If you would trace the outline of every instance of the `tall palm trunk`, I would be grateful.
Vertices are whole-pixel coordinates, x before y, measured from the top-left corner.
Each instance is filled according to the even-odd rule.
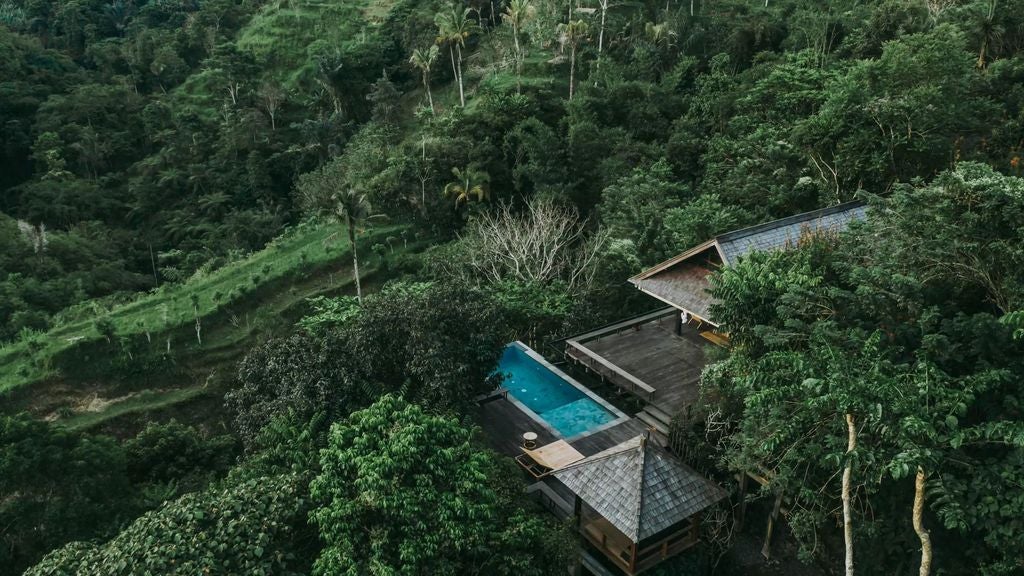
[[[913,527],[921,543],[921,550],[922,556],[919,571],[919,576],[929,576],[932,562],[932,546],[929,532],[923,525],[923,512],[925,500],[925,480],[926,478],[924,470],[919,465],[915,480],[915,494],[913,506]]]
[[[456,62],[455,53],[455,47],[453,44],[449,44],[449,48],[452,67],[454,76],[456,81],[459,86],[460,96],[460,101],[464,107],[464,99],[462,90],[461,77],[459,73],[459,67]]]
[[[346,215],[346,223],[349,241],[352,250],[353,262],[353,275],[357,292],[357,301],[362,305],[362,297],[361,284],[355,230],[355,223],[350,215]]]
[[[459,89],[460,101],[461,106],[464,107],[465,105],[464,89],[463,80],[462,65],[461,46],[456,43],[457,63],[457,72]]]
[[[844,468],[842,479],[842,497],[844,532],[845,550],[845,576],[854,576],[853,535],[851,505],[851,488],[852,462],[850,458],[856,447],[856,433],[853,414],[847,413],[846,418],[848,437],[847,461]]]
[[[600,0],[601,16],[598,44],[598,54],[595,69],[599,73],[602,60],[603,48],[603,39],[606,23],[606,14],[609,0]],[[595,77],[594,86],[597,87],[598,83],[596,76]]]
[[[522,55],[519,40],[518,24],[513,19],[513,33],[516,64],[517,95],[521,92],[521,79]]]
[[[431,111],[433,112],[435,111],[430,85],[429,72],[426,70],[424,70],[423,75],[423,83],[428,97],[428,101]]]
[[[570,81],[569,90],[569,100],[571,101],[573,97],[574,93],[574,79],[576,59],[576,48],[573,44],[571,51]]]

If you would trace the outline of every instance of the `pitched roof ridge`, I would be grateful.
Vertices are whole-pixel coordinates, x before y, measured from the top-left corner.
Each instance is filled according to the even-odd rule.
[[[559,469],[557,472],[561,472],[593,463],[602,461],[637,448],[637,446],[625,445],[636,438],[632,438],[619,444],[575,462]]]
[[[641,439],[638,447],[640,460],[639,465],[637,500],[635,509],[636,515],[635,523],[636,531],[636,539],[638,543],[641,539],[643,515],[644,493],[646,485],[647,446],[650,442],[649,431],[640,436]]]

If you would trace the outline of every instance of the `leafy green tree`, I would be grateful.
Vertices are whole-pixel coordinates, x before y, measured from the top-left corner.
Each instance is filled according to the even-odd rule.
[[[517,505],[518,491],[501,485],[504,471],[497,458],[473,445],[473,433],[452,418],[431,415],[395,396],[387,395],[366,409],[333,426],[321,459],[321,471],[309,488],[317,507],[309,514],[326,545],[314,565],[315,574],[364,575],[416,575],[425,573],[454,576],[475,572],[509,575],[552,575],[564,573],[568,563],[566,535],[548,519],[528,512]]]
[[[880,58],[859,62],[831,87],[828,98],[819,111],[798,126],[795,140],[808,151],[815,169],[838,195],[846,197],[858,188],[878,191],[886,189],[896,180],[908,180],[914,176],[929,178],[949,167],[952,159],[964,156],[967,137],[982,136],[989,131],[986,120],[993,112],[990,102],[979,92],[978,74],[962,33],[951,26],[939,26],[927,33],[909,35],[886,45]]]
[[[124,446],[127,462],[127,475],[134,485],[163,484],[173,484],[178,492],[182,493],[205,487],[209,482],[226,472],[234,462],[237,451],[237,439],[229,435],[209,436],[196,428],[172,421],[162,424],[151,422],[137,435],[125,442]]]
[[[73,540],[107,536],[135,512],[134,492],[129,482],[126,454],[111,438],[76,434],[24,415],[0,417],[0,495],[0,523],[5,527],[0,534],[0,563],[16,572],[22,570],[53,548]]]
[[[493,388],[495,384],[491,377],[505,343],[499,317],[484,296],[472,288],[447,284],[393,283],[367,299],[360,314],[343,328],[339,336],[352,364],[351,381],[361,384],[368,399],[376,398],[383,392],[401,392],[406,399],[436,409],[445,410],[467,405],[474,397]]]
[[[370,93],[367,96],[367,100],[373,103],[372,112],[372,119],[376,122],[387,124],[394,122],[401,94],[385,73],[371,87]]]
[[[285,338],[271,340],[250,350],[239,364],[237,377],[238,387],[228,393],[225,399],[226,405],[233,415],[234,428],[248,449],[252,449],[262,429],[275,417],[291,413],[300,419],[308,419],[317,413],[322,413],[332,420],[340,418],[353,408],[363,406],[361,392],[352,381],[347,365],[348,355],[342,342],[330,334],[313,336],[299,333]]]
[[[745,210],[725,203],[715,194],[704,194],[680,206],[667,209],[663,218],[664,232],[663,241],[668,246],[668,250],[681,252],[708,240],[719,234],[740,228],[754,221]]]
[[[885,203],[878,220],[887,252],[907,266],[944,281],[958,291],[953,297],[965,299],[976,298],[995,306],[1002,314],[1024,306],[1024,228],[1018,224],[1024,220],[1024,178],[1004,176],[983,163],[965,162],[944,173],[927,185],[904,185]],[[907,237],[917,240],[912,243],[906,242]]]
[[[633,240],[643,263],[652,263],[669,256],[676,246],[665,246],[660,243],[664,232],[664,221],[670,209],[678,207],[689,190],[676,181],[667,162],[662,160],[650,166],[636,169],[604,190],[598,210],[601,220],[613,237]]]
[[[308,565],[309,543],[311,539],[305,520],[308,508],[308,496],[303,479],[295,474],[272,477],[263,477],[187,495],[141,517],[110,541],[100,544],[76,542],[50,553],[40,563],[25,573],[31,576],[59,576],[81,574],[108,576],[149,573],[188,575],[208,573],[297,575],[303,573]]]
[[[521,122],[505,135],[503,147],[507,161],[512,164],[512,174],[516,190],[528,197],[536,193],[549,199],[565,201],[571,198],[566,189],[570,188],[567,163],[562,141],[554,130],[535,116]]]

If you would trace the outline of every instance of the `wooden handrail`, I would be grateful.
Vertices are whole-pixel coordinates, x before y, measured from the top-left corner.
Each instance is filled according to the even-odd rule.
[[[615,377],[610,379],[617,385],[639,395],[644,395],[648,401],[652,400],[656,392],[654,388],[605,359],[576,340],[567,340],[566,345],[566,353],[574,359],[583,363],[600,374],[607,377]],[[616,382],[616,378],[625,382]],[[597,369],[594,364],[602,369]]]
[[[564,341],[568,343],[571,341],[582,342],[599,338],[612,334],[617,334],[632,327],[648,323],[654,320],[678,313],[677,309],[671,307],[667,307],[601,327],[579,335],[568,338]]]

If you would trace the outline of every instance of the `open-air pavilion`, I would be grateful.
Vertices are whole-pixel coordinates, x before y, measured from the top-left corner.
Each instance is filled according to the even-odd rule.
[[[557,470],[552,473],[575,497],[575,516],[580,532],[588,543],[629,576],[638,574],[699,543],[699,520],[702,512],[726,496],[725,491],[666,452],[643,434]]]

